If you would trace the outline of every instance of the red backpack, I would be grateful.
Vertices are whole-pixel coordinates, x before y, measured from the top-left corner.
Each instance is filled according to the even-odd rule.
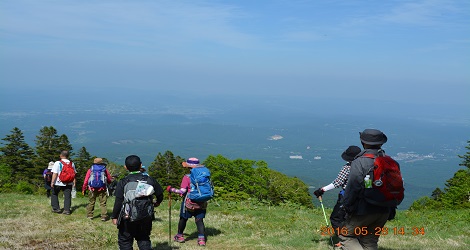
[[[369,158],[374,159],[374,166],[370,169],[368,174],[371,176],[372,184],[372,188],[364,188],[364,197],[367,202],[375,205],[389,207],[395,207],[399,205],[404,198],[404,185],[399,164],[389,156],[385,155],[381,156],[376,156],[372,154],[365,154],[362,156]]]
[[[69,183],[74,181],[75,177],[75,171],[72,165],[72,161],[70,161],[67,163],[61,160],[60,162],[62,166],[62,169],[59,175],[59,178],[62,183]]]

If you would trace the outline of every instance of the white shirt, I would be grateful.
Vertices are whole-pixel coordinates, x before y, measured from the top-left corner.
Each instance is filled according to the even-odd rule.
[[[63,164],[59,162],[61,161],[56,161],[51,171],[54,173],[57,173],[57,177],[55,183],[54,181],[54,185],[59,186],[73,185],[73,182],[67,183],[62,183],[59,178],[59,177],[61,170],[61,165]],[[72,166],[76,174],[76,171],[74,163],[72,161]],[[67,159],[62,159],[62,161],[67,162],[65,163],[71,162]]]

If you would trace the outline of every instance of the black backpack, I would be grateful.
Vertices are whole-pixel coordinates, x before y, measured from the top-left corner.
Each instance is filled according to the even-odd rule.
[[[46,171],[45,176],[44,178],[46,182],[50,184],[52,180],[52,176],[53,174],[51,170],[52,169],[47,169],[47,173]]]

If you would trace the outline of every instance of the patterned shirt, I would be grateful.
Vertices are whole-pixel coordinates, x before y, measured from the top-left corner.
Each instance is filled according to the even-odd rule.
[[[341,187],[344,189],[345,189],[347,184],[350,172],[350,162],[346,163],[338,174],[337,178],[332,182],[335,188]]]

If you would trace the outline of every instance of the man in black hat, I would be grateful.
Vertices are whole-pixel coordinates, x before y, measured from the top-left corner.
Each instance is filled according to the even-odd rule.
[[[375,129],[366,129],[360,133],[360,139],[364,150],[357,155],[355,160],[351,161],[351,166],[349,178],[345,192],[343,202],[343,208],[347,214],[346,219],[343,225],[347,230],[341,230],[346,234],[340,235],[341,243],[344,249],[377,249],[377,245],[379,236],[375,234],[378,228],[383,228],[389,216],[391,208],[387,207],[378,206],[368,203],[361,197],[361,193],[364,187],[364,178],[368,173],[370,169],[374,166],[374,159],[364,156],[364,154],[371,154],[377,156],[386,154],[381,148],[383,144],[387,142],[387,138],[385,134],[379,130]]]

